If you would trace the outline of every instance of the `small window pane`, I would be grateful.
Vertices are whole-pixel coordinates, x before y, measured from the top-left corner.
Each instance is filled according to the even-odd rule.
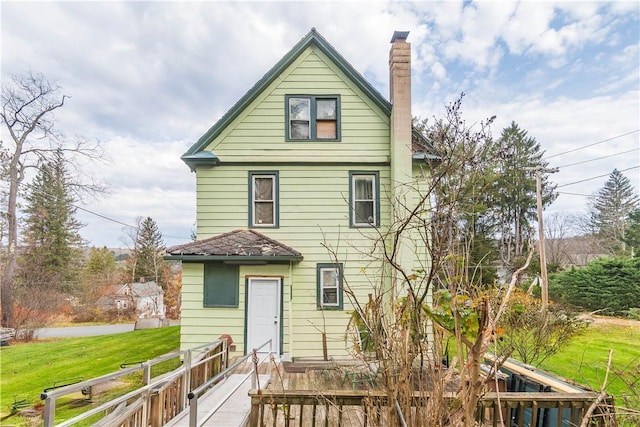
[[[321,99],[317,101],[317,119],[322,120],[336,120],[336,99]]]
[[[323,292],[323,304],[328,305],[337,305],[338,303],[338,296],[337,289],[335,288],[325,288]]]
[[[310,139],[310,129],[309,122],[293,121],[291,124],[291,130],[290,134],[291,139]]]
[[[337,273],[336,269],[322,269],[322,274],[323,286],[331,286],[335,287],[337,284]]]
[[[289,103],[289,119],[292,121],[297,120],[310,121],[310,98],[290,98]]]
[[[374,209],[374,201],[355,201],[355,213],[356,217],[355,220],[356,224],[375,224]]]
[[[335,121],[318,121],[317,124],[317,131],[316,129],[318,139],[337,139],[337,125]]]
[[[273,200],[273,177],[256,177],[254,180],[254,194],[255,200]]]
[[[374,178],[371,176],[360,176],[355,178],[355,200],[373,200],[373,184]]]
[[[273,202],[255,202],[255,221],[256,225],[274,225],[274,211]]]

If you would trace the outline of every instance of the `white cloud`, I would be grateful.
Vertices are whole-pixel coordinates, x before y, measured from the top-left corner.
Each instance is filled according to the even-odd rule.
[[[113,193],[84,207],[125,223],[134,223],[137,216],[150,216],[158,222],[163,233],[187,238],[195,217],[195,177],[179,157],[278,61],[313,26],[384,95],[388,96],[388,45],[394,30],[409,30],[413,51],[413,88],[414,114],[423,117],[441,116],[445,106],[465,90],[464,116],[470,123],[497,113],[496,134],[513,119],[537,138],[549,152],[566,149],[640,128],[638,60],[638,2],[440,2],[347,1],[343,2],[211,2],[38,2],[35,9],[32,3],[9,2],[2,5],[2,77],[31,68],[57,80],[71,98],[55,118],[65,133],[102,141],[112,163],[92,167],[97,177],[110,181]],[[638,162],[637,155],[566,169],[552,178],[565,183]],[[91,224],[82,232],[96,244],[118,244],[122,226],[85,213],[81,219]],[[637,135],[575,153],[571,158],[589,159],[638,142]],[[565,206],[584,207],[584,200],[578,198]],[[596,188],[598,180],[584,184],[585,189]],[[561,206],[566,200],[563,195],[555,204]]]

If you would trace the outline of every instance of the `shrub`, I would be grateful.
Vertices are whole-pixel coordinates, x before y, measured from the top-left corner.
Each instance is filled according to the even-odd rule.
[[[621,315],[633,307],[640,307],[640,258],[600,258],[581,268],[572,268],[563,272],[550,275],[549,280],[550,297],[563,303],[583,308],[592,311],[600,310],[609,314]]]
[[[498,344],[498,352],[501,356],[512,355],[527,364],[538,365],[550,356],[556,353],[574,336],[582,331],[587,327],[587,323],[579,319],[576,313],[556,304],[550,304],[546,320],[543,317],[541,311],[541,300],[523,291],[518,290],[513,293],[508,304],[508,308],[501,319]]]

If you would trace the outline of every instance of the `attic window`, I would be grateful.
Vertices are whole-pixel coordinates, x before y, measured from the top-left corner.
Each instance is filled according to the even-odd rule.
[[[308,96],[286,96],[286,117],[287,123],[286,136],[288,141],[313,140],[321,140],[336,141],[340,139],[340,128],[339,124],[340,114],[340,104],[338,96]]]

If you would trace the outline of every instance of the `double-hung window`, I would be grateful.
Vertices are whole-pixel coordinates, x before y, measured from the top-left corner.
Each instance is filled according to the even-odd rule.
[[[273,170],[268,172],[249,172],[249,227],[278,227],[278,173]]]
[[[340,139],[340,100],[338,96],[321,96],[294,95],[286,97],[286,121],[287,119],[286,134],[287,140],[293,141],[306,140],[321,140],[336,141]]]
[[[343,269],[342,264],[317,264],[317,307],[323,309],[343,309],[343,290],[342,281]]]
[[[353,227],[372,227],[380,225],[379,180],[379,172],[350,172],[350,225]]]

